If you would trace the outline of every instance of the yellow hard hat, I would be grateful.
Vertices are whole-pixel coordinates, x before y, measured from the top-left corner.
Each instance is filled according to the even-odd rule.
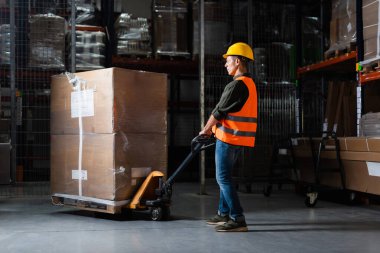
[[[224,58],[227,58],[227,56],[242,56],[249,59],[253,61],[254,60],[253,51],[249,45],[245,43],[241,42],[237,42],[229,47],[226,54],[223,55]]]

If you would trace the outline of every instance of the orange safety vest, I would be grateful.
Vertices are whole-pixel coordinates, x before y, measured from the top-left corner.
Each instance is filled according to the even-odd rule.
[[[226,117],[217,123],[213,128],[213,132],[216,138],[220,140],[229,144],[235,145],[242,146],[254,147],[255,143],[255,139],[257,127],[257,96],[256,87],[254,81],[250,77],[242,76],[235,79],[236,80],[242,80],[247,87],[249,91],[249,95],[247,100],[243,106],[240,111],[232,113],[228,113]]]

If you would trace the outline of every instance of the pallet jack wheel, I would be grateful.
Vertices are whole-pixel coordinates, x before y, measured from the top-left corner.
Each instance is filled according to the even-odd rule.
[[[308,193],[307,194],[307,195],[305,199],[305,205],[308,207],[314,207],[316,205],[318,197],[318,193],[316,192],[310,192]]]
[[[168,207],[153,207],[151,210],[151,218],[153,221],[157,221],[168,220],[170,217],[170,208]]]

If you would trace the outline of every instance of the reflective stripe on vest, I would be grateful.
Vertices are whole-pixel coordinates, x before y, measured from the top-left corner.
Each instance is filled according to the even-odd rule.
[[[227,133],[238,136],[253,137],[257,136],[256,135],[256,132],[251,132],[235,130],[230,128],[228,128],[219,123],[216,124],[217,128]]]
[[[257,127],[257,96],[256,87],[252,79],[248,77],[242,76],[235,79],[236,80],[242,80],[247,87],[249,91],[249,95],[247,100],[239,112],[230,113],[213,128],[213,131],[216,137],[217,138],[222,141],[233,145],[246,146],[253,147],[255,143],[255,139]]]
[[[225,119],[228,120],[242,122],[250,122],[257,123],[257,118],[243,117],[235,116],[227,115]]]

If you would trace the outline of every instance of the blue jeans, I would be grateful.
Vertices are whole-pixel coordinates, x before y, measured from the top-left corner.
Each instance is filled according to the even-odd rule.
[[[232,176],[233,167],[243,147],[238,146],[230,145],[221,141],[217,139],[216,142],[215,154],[216,174],[216,179],[220,189],[220,197],[219,201],[218,214],[223,216],[225,215],[229,215],[231,219],[239,222],[245,220],[242,207],[241,207],[237,192],[233,183]]]

